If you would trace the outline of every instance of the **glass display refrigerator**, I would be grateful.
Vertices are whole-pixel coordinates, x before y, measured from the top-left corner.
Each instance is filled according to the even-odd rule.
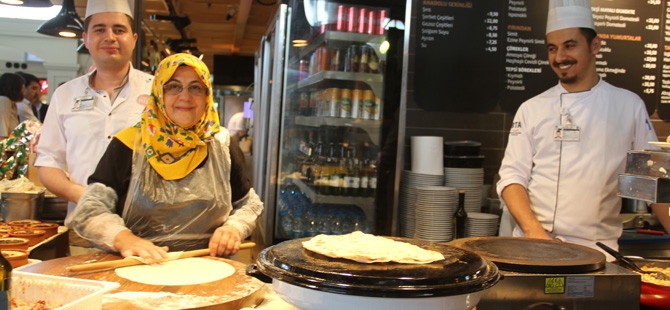
[[[254,186],[265,203],[265,209],[254,241],[268,245],[291,239],[324,234],[343,234],[356,231],[385,235],[394,234],[394,194],[404,33],[405,1],[297,1],[281,6],[257,53],[255,91],[254,114]]]

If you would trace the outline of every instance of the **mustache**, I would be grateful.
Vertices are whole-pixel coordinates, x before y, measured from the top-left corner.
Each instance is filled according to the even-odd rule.
[[[564,61],[559,63],[560,62],[553,62],[553,66],[557,67],[561,65],[572,65],[576,63],[576,61],[572,60],[568,60]]]

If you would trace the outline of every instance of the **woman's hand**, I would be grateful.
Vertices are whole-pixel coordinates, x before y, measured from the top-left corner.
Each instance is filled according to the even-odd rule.
[[[241,242],[241,238],[240,233],[238,229],[230,225],[224,225],[216,229],[210,240],[209,244],[210,254],[212,256],[227,257],[235,254],[239,251]]]
[[[114,247],[123,257],[134,256],[132,255],[138,256],[146,260],[152,260],[156,262],[159,262],[167,258],[168,247],[158,247],[149,241],[136,236],[130,230],[123,230],[116,235],[114,241]]]

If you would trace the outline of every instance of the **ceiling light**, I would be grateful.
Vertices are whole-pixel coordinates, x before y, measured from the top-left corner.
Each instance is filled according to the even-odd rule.
[[[57,16],[45,22],[37,28],[37,32],[47,35],[59,37],[67,37],[71,38],[76,37],[80,37],[84,30],[83,23],[77,14],[74,8],[74,4],[73,0],[64,0],[61,10],[57,15]]]
[[[2,0],[0,3],[11,5],[23,5],[24,2],[20,0]]]

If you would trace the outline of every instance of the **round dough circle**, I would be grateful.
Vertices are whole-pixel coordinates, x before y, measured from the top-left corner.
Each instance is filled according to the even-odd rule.
[[[153,285],[177,286],[197,284],[211,282],[225,278],[235,273],[235,268],[229,264],[216,260],[201,258],[187,258],[164,262],[157,264],[141,265],[119,268],[115,270],[116,274],[120,277],[136,282]]]

